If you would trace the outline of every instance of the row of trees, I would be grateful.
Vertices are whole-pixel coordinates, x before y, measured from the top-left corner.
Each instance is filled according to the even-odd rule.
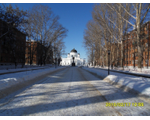
[[[40,56],[41,59],[44,59],[39,61],[44,61],[44,65],[49,56],[50,51],[53,51],[53,57],[56,58],[60,58],[60,56],[63,51],[65,47],[63,40],[66,37],[67,29],[62,26],[58,21],[59,20],[59,16],[55,15],[52,11],[48,6],[45,6],[40,4],[35,6],[31,9],[28,12],[28,24],[23,24],[25,25],[24,27],[27,33],[28,41],[32,41],[30,40],[33,39],[39,42],[41,43],[39,44],[45,45],[43,46],[47,48],[46,49],[42,49]],[[31,54],[33,54],[32,52],[31,50]],[[30,57],[31,59],[32,61],[32,57]]]
[[[125,37],[130,30],[131,32],[134,28],[136,31],[136,39],[138,51],[138,68],[142,68],[142,56],[143,50],[142,52],[141,35],[141,27],[145,21],[149,20],[148,19],[150,4],[138,3],[103,3],[101,4],[96,4],[93,9],[92,14],[93,19],[87,23],[87,28],[85,29],[84,36],[84,45],[87,49],[90,54],[89,55],[89,60],[92,61],[96,60],[100,62],[101,58],[106,58],[106,63],[108,63],[108,56],[107,51],[111,49],[111,44],[115,45],[116,49],[115,53],[110,52],[112,53],[110,54],[117,54],[117,57],[113,60],[112,58],[112,60],[117,62],[118,58],[121,63],[121,65],[119,66],[123,67],[123,47],[122,40],[126,40],[127,38]],[[120,50],[119,47],[121,47],[121,58],[119,55]]]
[[[9,36],[8,33],[14,34],[11,31],[11,27],[14,27],[25,34],[26,34],[28,40],[30,44],[32,39],[33,40],[36,41],[40,43],[42,48],[36,48],[41,50],[40,53],[40,59],[41,63],[39,64],[45,64],[45,62],[48,58],[50,51],[53,51],[53,57],[60,57],[60,55],[64,50],[65,46],[63,40],[66,36],[67,32],[67,29],[62,26],[59,22],[59,16],[55,15],[51,9],[47,6],[41,5],[43,4],[33,6],[32,8],[27,11],[20,10],[17,6],[14,9],[11,5],[7,6],[5,4],[1,4],[3,5],[0,5],[0,16],[1,20],[6,22],[8,27],[8,30],[0,36],[0,39],[7,35],[8,36]],[[33,57],[32,57],[34,53],[33,52],[30,46],[30,64],[32,64]],[[15,39],[13,40],[10,41],[15,43]],[[15,38],[11,36],[10,36],[11,39]]]

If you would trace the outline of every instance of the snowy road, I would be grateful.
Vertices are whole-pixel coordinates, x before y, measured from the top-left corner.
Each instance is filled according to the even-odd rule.
[[[35,84],[28,87],[12,94],[0,100],[0,115],[3,116],[5,115],[8,116],[18,115],[16,116],[25,115],[30,115],[47,116],[45,115],[52,116],[56,116],[60,115],[62,116],[77,115],[84,116],[82,115],[94,116],[98,115],[99,116],[103,116],[108,115],[106,116],[118,115],[116,116],[125,115],[129,116],[134,115],[150,115],[150,104],[145,101],[141,100],[133,94],[124,92],[108,83],[80,68],[76,67],[69,67],[61,72],[60,71],[54,74],[47,76]],[[118,102],[119,103],[125,106],[115,106]],[[112,106],[107,106],[106,108],[107,103],[111,103]],[[136,103],[139,103],[140,106],[136,106]]]

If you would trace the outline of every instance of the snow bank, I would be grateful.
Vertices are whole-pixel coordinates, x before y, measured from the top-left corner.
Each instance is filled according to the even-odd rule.
[[[128,87],[131,89],[132,89],[138,92],[143,95],[149,96],[150,98],[150,78],[137,77],[135,76],[124,74],[114,72],[110,72],[110,74],[108,77],[108,72],[104,70],[93,68],[89,68],[85,67],[82,69],[84,69],[93,73],[95,73],[100,76],[106,79],[108,79],[113,82],[118,83],[120,85]]]
[[[2,90],[10,87],[19,83],[20,83],[31,80],[32,79],[33,79],[45,74],[56,71],[57,70],[65,68],[63,67],[59,67],[55,68],[50,68],[37,70],[22,72],[9,74],[1,75],[0,78],[0,90]]]
[[[135,68],[131,67],[133,68],[128,67],[124,68],[124,71],[123,68],[119,67],[114,68],[116,67],[114,67],[112,70],[111,67],[109,69],[114,71],[118,71],[132,73],[141,74],[145,75],[149,75],[150,73],[150,69],[145,68],[139,69],[137,67]],[[103,67],[97,66],[93,67],[95,66],[88,66],[91,68],[98,68],[108,70],[108,67]]]
[[[35,69],[40,69],[44,68],[42,69],[47,68],[52,66],[46,66],[40,67],[42,66],[38,67],[34,67],[22,68],[11,69],[5,70],[7,69],[3,70],[0,70],[0,73],[7,73],[12,72],[23,71]]]
[[[15,65],[14,64],[10,65],[1,65],[0,63],[0,70],[4,70],[13,69],[18,69],[30,68],[35,68],[39,67],[52,66],[50,67],[54,66],[52,64],[40,65],[24,65],[23,68],[22,67],[21,63],[20,65],[19,63],[15,68]]]

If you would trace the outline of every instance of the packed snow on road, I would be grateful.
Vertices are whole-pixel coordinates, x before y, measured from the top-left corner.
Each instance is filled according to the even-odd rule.
[[[132,93],[122,91],[121,89],[117,88],[104,80],[103,78],[92,74],[81,68],[75,67],[66,67],[66,69],[47,75],[42,79],[30,86],[15,92],[0,100],[0,115],[7,115],[5,116],[14,115],[25,115],[30,116],[28,115],[47,116],[69,116],[73,115],[74,116],[78,115],[81,116],[85,115],[90,116],[114,116],[112,115],[119,116],[137,116],[150,115],[150,102],[144,100]]]

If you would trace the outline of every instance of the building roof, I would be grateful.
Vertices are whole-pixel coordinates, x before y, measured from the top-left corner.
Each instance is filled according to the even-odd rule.
[[[77,53],[77,49],[76,51],[75,48],[70,51],[73,52]]]

